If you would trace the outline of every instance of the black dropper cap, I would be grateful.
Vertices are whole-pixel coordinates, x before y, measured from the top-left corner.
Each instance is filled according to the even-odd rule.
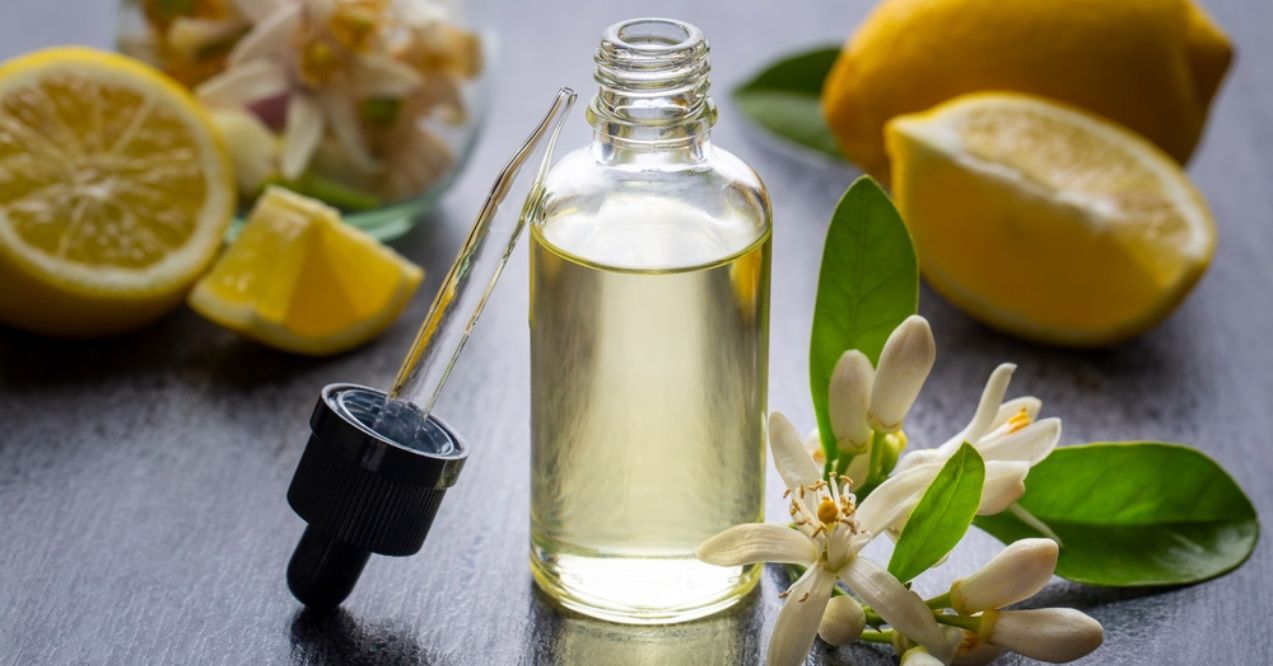
[[[420,550],[447,488],[454,485],[468,452],[449,426],[432,416],[425,417],[409,403],[389,402],[384,392],[353,384],[333,384],[324,388],[310,421],[312,433],[288,490],[288,503],[308,524],[288,564],[287,581],[294,596],[308,607],[329,608],[340,604],[352,590],[371,553],[394,556],[412,555]]]

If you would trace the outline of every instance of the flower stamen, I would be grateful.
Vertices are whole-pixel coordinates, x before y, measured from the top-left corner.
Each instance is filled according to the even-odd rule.
[[[1022,407],[1019,412],[1014,415],[1007,421],[1009,434],[1015,433],[1031,424],[1031,418],[1026,408]]]

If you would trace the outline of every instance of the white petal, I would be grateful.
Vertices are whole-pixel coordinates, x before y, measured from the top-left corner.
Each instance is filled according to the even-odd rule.
[[[811,647],[829,598],[835,577],[820,566],[809,567],[804,576],[789,589],[789,595],[775,622],[767,654],[767,666],[796,666],[803,663]]]
[[[280,159],[282,175],[288,179],[296,179],[304,172],[323,136],[324,124],[322,112],[318,105],[306,94],[297,93],[291,96],[287,110],[287,116]]]
[[[958,666],[984,666],[994,661],[1003,653],[1003,648],[989,644],[976,634],[950,626],[944,626],[943,631],[946,635],[949,644],[955,648],[952,664]]]
[[[809,538],[797,531],[781,525],[764,523],[753,523],[733,526],[703,542],[696,550],[696,555],[701,561],[720,566],[734,566],[764,562],[790,563],[808,565],[817,559],[817,547]]]
[[[874,489],[871,493],[857,508],[855,515],[861,530],[869,532],[872,536],[877,536],[898,521],[908,516],[942,467],[942,462],[916,466],[900,474],[896,474]]]
[[[838,571],[839,577],[889,624],[912,640],[922,645],[934,654],[944,658],[950,652],[943,635],[930,610],[919,596],[907,588],[880,565],[866,558],[856,557]]]
[[[1006,607],[1032,597],[1046,585],[1053,574],[1058,559],[1059,547],[1051,539],[1031,538],[1016,541],[1006,547],[990,561],[968,577],[955,581],[950,588],[951,607],[962,614],[969,614]]]
[[[367,97],[379,97],[402,98],[421,87],[424,81],[419,71],[404,63],[386,56],[374,54],[362,54],[356,58],[356,82],[361,95]]]
[[[911,451],[902,456],[893,472],[895,475],[914,467],[923,464],[929,464],[939,462],[943,462],[950,457],[937,449],[920,449]]]
[[[904,652],[900,660],[900,666],[945,666],[945,662],[931,654],[929,651],[921,646],[911,648]]]
[[[346,157],[354,166],[361,170],[371,172],[379,171],[380,165],[368,151],[359,121],[352,100],[330,91],[318,99],[327,123]]]
[[[285,2],[261,18],[254,20],[258,23],[235,46],[229,55],[227,61],[231,67],[260,58],[266,58],[287,52],[291,48],[290,43],[299,23],[301,15],[301,4],[296,2]],[[240,4],[254,4],[246,0],[240,0]]]
[[[916,399],[934,363],[936,351],[935,344],[929,324],[923,317],[913,315],[905,320],[891,333],[882,350],[872,388],[868,420],[873,430],[891,432],[901,429],[906,414]]]
[[[280,65],[266,60],[254,60],[229,69],[199,85],[195,91],[197,96],[205,103],[214,106],[238,107],[247,105],[254,101],[281,94],[288,89],[288,81],[286,73]]]
[[[988,636],[989,642],[1034,659],[1056,663],[1069,662],[1085,656],[1100,646],[1103,641],[1103,628],[1096,620],[1077,610],[1068,608],[1046,608],[1033,610],[999,611],[994,619]]]
[[[818,429],[815,428],[807,434],[802,441],[803,446],[806,452],[819,467],[825,463],[825,453],[822,447],[821,437]]]
[[[860,636],[865,626],[865,615],[862,606],[853,597],[846,595],[839,595],[831,598],[819,624],[818,635],[828,644],[838,646],[846,645],[857,640]]]
[[[992,373],[985,386],[976,411],[972,420],[962,431],[943,444],[940,449],[951,454],[965,441],[975,444],[990,431],[998,414],[1013,373],[1017,366],[1011,363],[1002,363]]]
[[[1029,464],[1021,461],[990,461],[985,463],[985,478],[978,510],[978,515],[993,515],[1005,510],[1015,503],[1025,492],[1025,480],[1029,472]]]
[[[865,417],[870,404],[871,390],[875,372],[868,358],[859,350],[854,349],[844,352],[837,362],[832,375],[829,389],[828,408],[833,432],[843,451],[857,453],[869,443],[872,433]]]
[[[804,448],[797,430],[781,412],[774,411],[769,417],[769,432],[770,446],[775,466],[788,488],[797,488],[803,485],[812,485],[822,477],[822,470],[813,460]]]
[[[863,483],[869,475],[870,465],[870,456],[871,448],[869,444],[862,452],[854,457],[845,471],[845,475],[850,479],[850,483],[859,485]]]
[[[1039,398],[1031,396],[1023,396],[1006,401],[1002,404],[989,428],[993,430],[1006,423],[1024,409],[1032,421],[1037,419],[1042,407],[1042,402]]]
[[[172,21],[167,32],[168,46],[186,56],[193,56],[202,50],[230,39],[246,27],[238,19],[204,19],[188,17],[178,17]]]
[[[252,22],[259,22],[263,20],[282,5],[284,6],[294,4],[285,0],[232,0],[232,3],[237,11]]]
[[[1061,436],[1061,420],[1055,417],[1040,420],[1030,424],[1018,431],[980,442],[976,447],[984,460],[1014,460],[1025,461],[1032,466],[1047,457],[1057,445]]]

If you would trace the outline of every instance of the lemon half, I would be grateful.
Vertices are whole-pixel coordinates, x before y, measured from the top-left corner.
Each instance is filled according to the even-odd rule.
[[[0,64],[0,320],[35,332],[77,336],[111,333],[143,325],[180,303],[187,289],[213,258],[235,208],[235,189],[229,161],[206,115],[187,92],[157,71],[119,55],[75,47],[60,47],[30,54]]]
[[[422,280],[422,270],[366,233],[342,223],[338,212],[329,206],[278,187],[270,187],[257,202],[239,236],[190,294],[189,305],[208,319],[265,344],[291,352],[314,355],[332,354],[358,346],[381,332],[396,319]]]
[[[960,97],[922,113],[900,116],[886,126],[886,145],[894,166],[894,198],[914,237],[922,270],[929,283],[948,300],[986,323],[1021,336],[1050,343],[1087,346],[1115,343],[1140,333],[1166,316],[1190,290],[1209,264],[1215,248],[1215,227],[1205,201],[1171,157],[1130,130],[1088,113],[1039,98],[1009,93],[980,93]]]

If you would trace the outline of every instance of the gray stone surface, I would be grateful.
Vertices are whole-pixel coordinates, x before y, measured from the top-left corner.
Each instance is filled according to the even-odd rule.
[[[853,173],[790,155],[745,125],[725,91],[779,52],[841,39],[867,10],[866,2],[502,2],[490,11],[502,38],[493,113],[473,165],[435,214],[395,246],[429,270],[428,279],[403,318],[380,339],[353,353],[323,361],[292,357],[246,343],[182,310],[138,334],[109,340],[67,343],[0,331],[0,664],[731,664],[759,662],[777,609],[781,581],[773,570],[743,607],[722,617],[675,628],[621,628],[557,613],[533,588],[527,568],[528,389],[525,250],[518,251],[438,410],[470,441],[474,452],[419,557],[373,560],[345,610],[325,618],[300,611],[283,584],[284,561],[303,526],[283,501],[285,489],[307,435],[306,419],[321,386],[339,380],[386,385],[495,172],[560,84],[591,94],[590,55],[602,26],[629,15],[670,15],[696,22],[712,41],[721,120],[714,137],[757,167],[770,186],[776,213],[772,339],[772,406],[811,426],[806,379],[807,335],[821,239],[829,214]],[[1234,36],[1240,53],[1191,172],[1216,212],[1222,237],[1214,268],[1180,310],[1152,333],[1116,349],[1084,353],[1039,348],[987,331],[925,290],[920,309],[932,320],[939,346],[938,365],[908,427],[915,442],[931,442],[963,426],[988,371],[1001,359],[1020,363],[1014,391],[1038,394],[1066,424],[1065,442],[1145,438],[1194,443],[1230,469],[1265,516],[1273,515],[1272,410],[1273,176],[1273,6],[1258,0],[1210,0],[1213,14]],[[1273,556],[1265,542],[1243,568],[1220,580],[1184,589],[1117,592],[1054,583],[1045,600],[1080,607],[1105,623],[1107,643],[1084,664],[1273,664],[1266,628],[1273,608]],[[105,2],[7,0],[0,10],[0,57],[56,43],[110,44],[110,9]],[[935,589],[995,553],[994,540],[978,534],[920,587]],[[816,649],[813,664],[882,664],[896,661],[871,648]],[[586,124],[576,115],[564,139],[567,145],[587,139]],[[771,515],[780,516],[776,476],[771,476]]]

